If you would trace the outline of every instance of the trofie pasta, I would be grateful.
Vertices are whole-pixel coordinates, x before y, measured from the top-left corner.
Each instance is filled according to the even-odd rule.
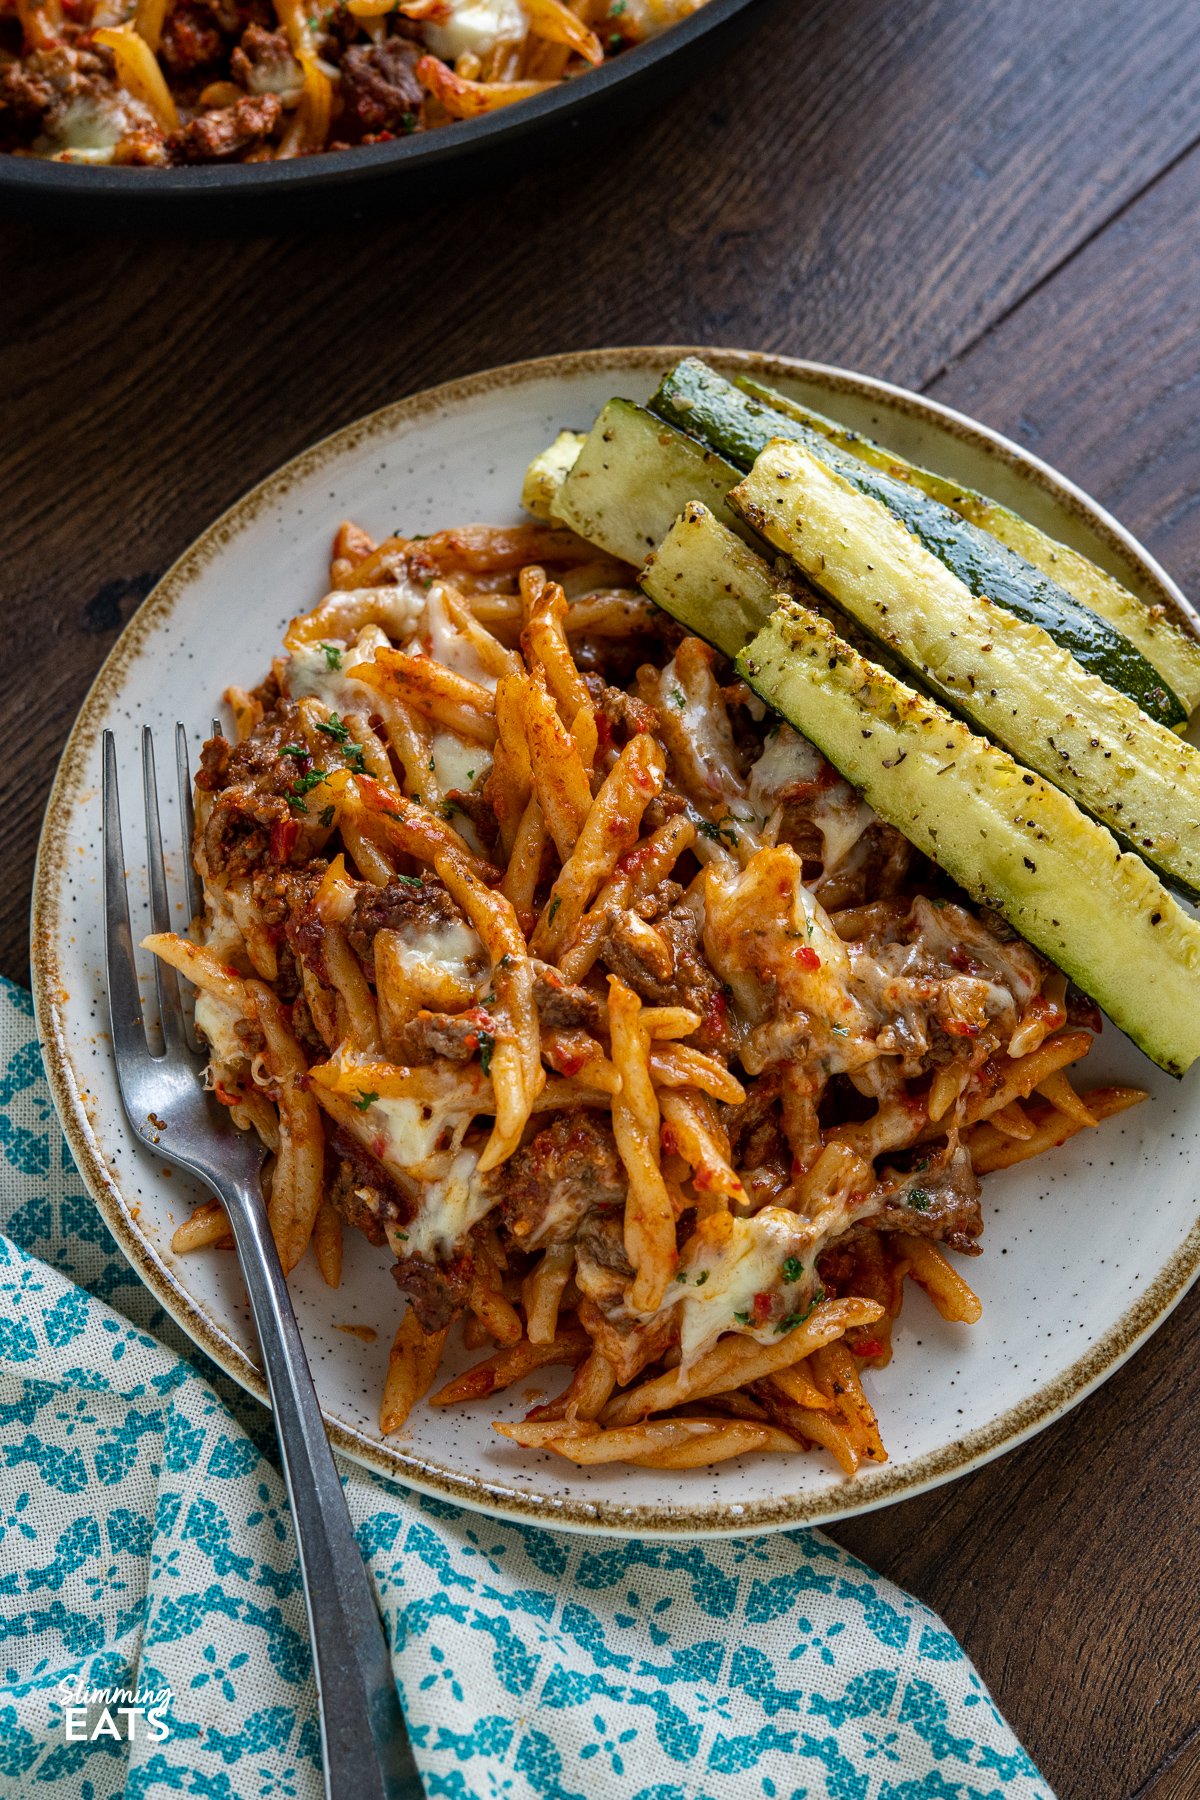
[[[556,1393],[502,1435],[583,1465],[619,1461],[680,1470],[750,1453],[822,1449],[848,1474],[886,1455],[861,1372],[885,1364],[909,1277],[948,1320],[973,1321],[981,1305],[951,1257],[978,1251],[981,1176],[1047,1150],[1143,1098],[1138,1089],[1074,1087],[1100,1017],[1049,963],[954,888],[736,677],[731,665],[644,600],[629,569],[555,526],[471,527],[379,543],[346,523],[335,536],[329,595],[288,628],[284,650],[259,688],[227,694],[236,729],[205,744],[196,786],[195,858],[205,903],[191,934],[147,941],[194,983],[213,1092],[267,1146],[270,1223],[286,1270],[312,1246],[324,1279],[337,1285],[346,1224],[393,1257],[400,1315],[381,1407],[381,1429],[395,1431],[434,1384],[448,1334],[459,1331],[482,1360],[429,1395],[433,1406],[479,1403],[536,1373]],[[208,1201],[177,1231],[178,1251],[229,1242],[221,1208]]]
[[[0,150],[76,164],[153,167],[276,160],[405,138],[456,121],[473,119],[555,88],[693,14],[703,0],[135,0],[0,0]]]

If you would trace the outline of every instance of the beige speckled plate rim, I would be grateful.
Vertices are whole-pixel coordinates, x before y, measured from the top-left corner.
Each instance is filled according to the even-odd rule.
[[[58,956],[65,830],[107,707],[152,629],[163,623],[200,569],[294,483],[357,445],[492,390],[589,370],[665,367],[687,353],[766,377],[809,378],[932,422],[1033,480],[1057,503],[1088,524],[1176,615],[1196,629],[1200,620],[1168,575],[1124,528],[1072,483],[1018,445],[959,413],[878,379],[788,357],[715,347],[641,346],[570,353],[512,363],[448,382],[393,403],[333,433],[260,482],[202,533],[167,572],[128,623],[95,679],[66,743],[46,812],[37,855],[31,928],[35,1013],[51,1090],[76,1163],[117,1243],[164,1308],[220,1368],[265,1403],[268,1397],[260,1370],[239,1346],[197,1306],[139,1229],[96,1137],[72,1062],[61,1001],[63,985]],[[378,1474],[471,1508],[563,1529],[641,1536],[723,1536],[823,1523],[906,1498],[988,1462],[1064,1414],[1118,1368],[1179,1302],[1200,1272],[1200,1221],[1138,1301],[1072,1366],[1009,1410],[950,1445],[900,1466],[877,1468],[830,1492],[785,1494],[751,1503],[724,1502],[658,1507],[542,1497],[479,1471],[465,1475],[407,1451],[401,1442],[383,1443],[326,1416],[333,1446]]]

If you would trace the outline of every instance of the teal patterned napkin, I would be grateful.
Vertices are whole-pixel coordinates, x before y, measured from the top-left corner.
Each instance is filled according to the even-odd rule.
[[[187,1345],[119,1254],[72,1166],[44,1082],[28,996],[5,983],[0,989],[0,1413],[0,1793],[35,1800],[153,1800],[176,1794],[211,1800],[316,1800],[321,1792],[319,1743],[302,1595],[268,1417]],[[429,1800],[758,1800],[1053,1800],[958,1644],[932,1613],[813,1531],[718,1542],[630,1542],[505,1524],[415,1495],[346,1464],[342,1479],[386,1623],[417,1762]]]

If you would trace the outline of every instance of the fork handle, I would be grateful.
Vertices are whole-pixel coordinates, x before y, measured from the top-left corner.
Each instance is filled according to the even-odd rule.
[[[423,1792],[413,1763],[387,1645],[332,1454],[295,1315],[258,1186],[223,1177],[214,1183],[230,1219],[261,1349],[295,1531],[312,1645],[321,1726],[325,1784],[329,1800],[410,1800]]]

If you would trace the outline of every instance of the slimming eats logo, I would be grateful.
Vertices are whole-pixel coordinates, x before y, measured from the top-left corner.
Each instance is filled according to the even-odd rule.
[[[162,1742],[169,1737],[171,1728],[166,1716],[174,1698],[172,1688],[86,1688],[82,1677],[62,1679],[58,1685],[65,1737],[68,1742],[91,1742],[102,1740]]]

